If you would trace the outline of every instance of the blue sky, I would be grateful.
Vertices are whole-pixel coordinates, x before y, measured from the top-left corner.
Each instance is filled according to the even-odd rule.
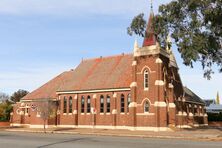
[[[0,92],[5,92],[10,94],[19,89],[25,89],[31,91],[35,89],[62,72],[76,67],[83,58],[88,58],[126,53],[132,52],[133,45],[135,37],[131,37],[127,35],[126,30],[132,18],[139,13],[143,12],[148,15],[150,8],[150,0],[83,0],[79,1],[75,0],[1,0],[0,3],[0,67]],[[189,87],[204,99],[215,98],[218,90],[222,96],[222,83],[221,74],[215,73],[211,81],[204,79],[201,67],[195,64],[195,69],[191,69],[183,65],[179,54],[174,50],[180,68],[180,72],[183,84]],[[160,1],[154,1],[154,11],[157,12],[158,6],[162,3],[166,3],[172,0],[164,0]]]

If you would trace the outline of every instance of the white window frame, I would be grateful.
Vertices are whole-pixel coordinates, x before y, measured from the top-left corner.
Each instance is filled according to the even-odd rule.
[[[120,99],[120,113],[125,113],[125,95],[123,94],[121,94]]]
[[[25,116],[28,116],[30,113],[30,111],[28,107],[26,107],[25,110]]]
[[[105,98],[104,95],[101,95],[100,98],[100,114],[103,113],[104,115],[105,109],[105,101],[104,103]]]
[[[144,90],[148,90],[149,88],[149,74],[148,70],[145,70],[144,73]],[[147,75],[147,79],[146,77]]]
[[[127,97],[127,112],[129,112],[129,106],[132,100],[131,99],[131,94],[128,94]]]
[[[149,113],[150,111],[150,103],[147,101],[145,101],[144,104],[144,113]],[[146,106],[148,103],[148,111],[146,111]]]
[[[107,98],[106,103],[106,113],[110,113],[111,111],[111,99],[109,95],[107,95],[106,100]]]

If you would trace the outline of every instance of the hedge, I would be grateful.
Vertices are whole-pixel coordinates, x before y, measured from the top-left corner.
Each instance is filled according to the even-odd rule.
[[[222,113],[217,114],[213,113],[208,113],[208,121],[222,121]]]

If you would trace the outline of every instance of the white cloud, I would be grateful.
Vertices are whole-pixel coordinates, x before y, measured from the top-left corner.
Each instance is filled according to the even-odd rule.
[[[74,15],[95,14],[103,14],[107,15],[124,14],[134,14],[143,11],[147,12],[147,8],[150,5],[148,0],[94,0],[1,0],[0,3],[0,13],[16,15],[28,15],[33,14],[66,15]],[[160,2],[155,0],[154,4],[155,8],[161,3],[165,3],[170,1],[172,0],[164,0]]]

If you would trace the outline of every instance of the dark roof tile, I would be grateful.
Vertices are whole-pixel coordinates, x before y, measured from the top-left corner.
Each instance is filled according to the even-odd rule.
[[[189,89],[186,87],[184,87],[184,89],[185,97],[186,101],[191,102],[193,102],[205,105],[205,103],[202,99]]]

